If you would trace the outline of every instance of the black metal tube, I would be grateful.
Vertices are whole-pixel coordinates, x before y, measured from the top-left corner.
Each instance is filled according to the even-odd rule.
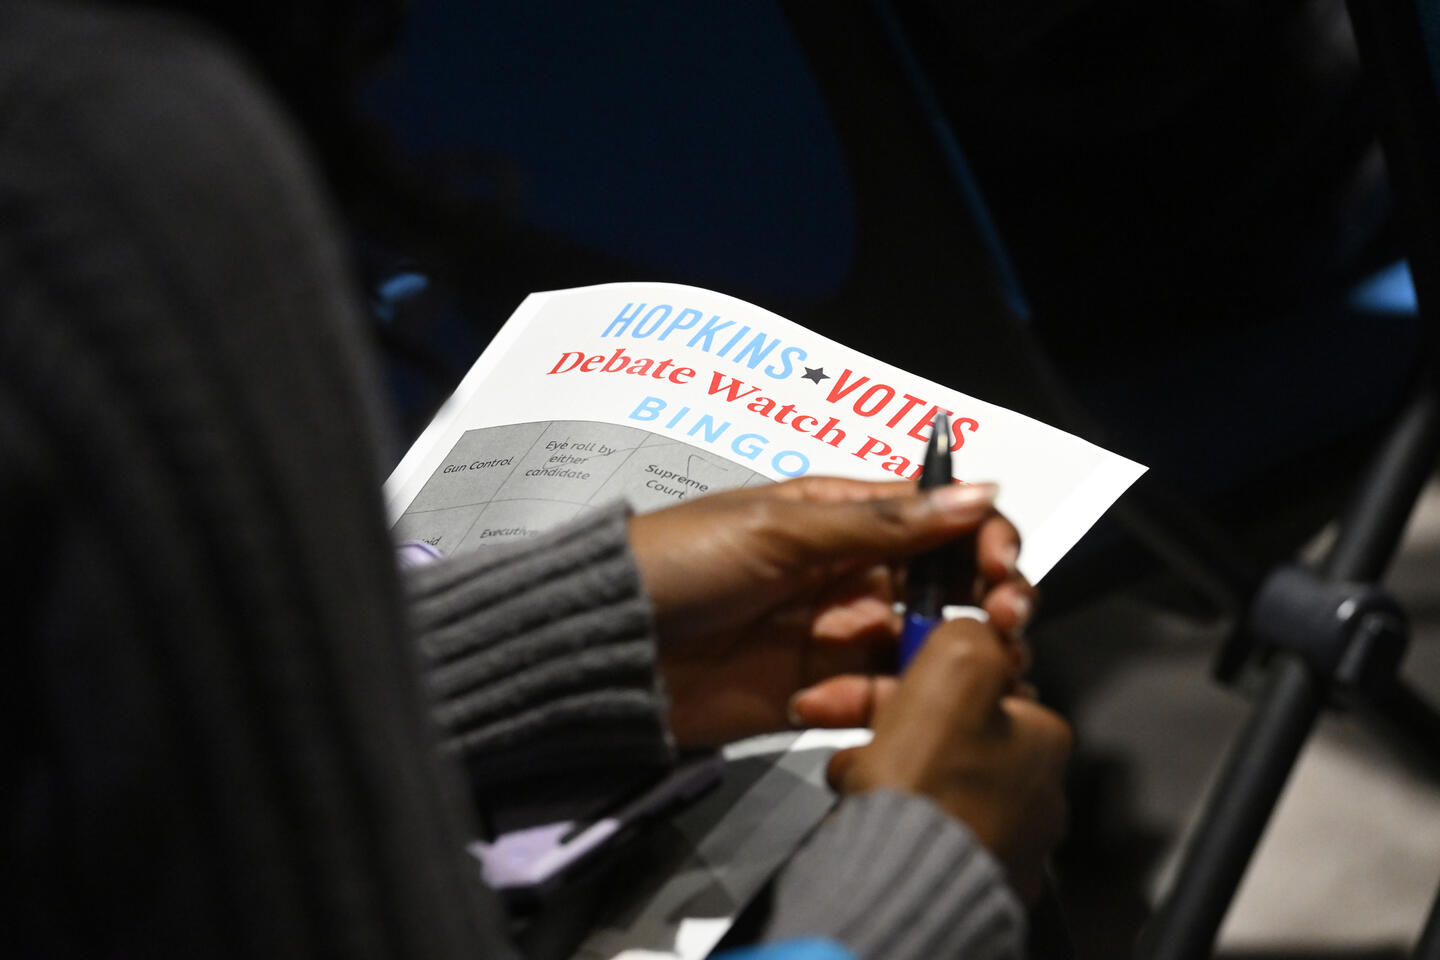
[[[1167,897],[1142,936],[1138,955],[1146,960],[1199,960],[1210,956],[1215,936],[1295,761],[1324,703],[1323,689],[1301,657],[1282,651],[1275,655],[1269,682],[1240,736],[1235,741],[1222,774],[1208,800],[1204,814],[1186,849],[1181,868]]]
[[[1337,539],[1321,570],[1328,580],[1378,582],[1395,553],[1410,514],[1433,469],[1440,446],[1440,404],[1433,383],[1427,380],[1414,392],[1403,415],[1394,424],[1352,498]]]

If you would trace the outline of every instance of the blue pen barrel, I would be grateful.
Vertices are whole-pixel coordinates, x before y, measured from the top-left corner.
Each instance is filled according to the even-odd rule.
[[[926,616],[918,613],[910,612],[905,617],[900,638],[899,671],[904,671],[923,645],[935,626],[941,622],[940,618]]]

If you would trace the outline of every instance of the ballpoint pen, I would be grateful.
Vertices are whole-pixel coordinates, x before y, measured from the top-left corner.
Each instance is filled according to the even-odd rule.
[[[908,567],[906,590],[907,604],[900,642],[899,668],[903,671],[922,646],[932,630],[943,618],[944,597],[947,587],[974,582],[977,567],[975,535],[971,535],[918,557]],[[1039,899],[1030,912],[1030,937],[1027,953],[1029,957],[1050,960],[1071,960],[1075,956],[1053,880],[1047,871],[1047,878]],[[936,415],[918,486],[923,492],[952,482],[951,434],[948,415],[941,413]]]
[[[954,584],[964,582],[964,572],[967,567],[973,570],[975,546],[973,535],[915,558],[909,565],[906,586],[906,612],[900,640],[899,666],[902,671],[917,653],[930,632],[941,621],[946,590]],[[940,412],[935,417],[919,481],[919,490],[930,490],[953,482],[950,421],[947,414]]]

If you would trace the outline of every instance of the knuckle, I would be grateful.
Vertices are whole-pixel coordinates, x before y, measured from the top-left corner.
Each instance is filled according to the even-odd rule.
[[[898,498],[880,498],[858,502],[858,506],[874,525],[892,535],[896,535],[906,532],[910,526],[906,500]]]
[[[745,529],[762,537],[768,537],[779,532],[784,528],[786,518],[789,512],[786,502],[768,498],[764,498],[746,502],[739,520]]]
[[[985,521],[985,525],[989,534],[1019,544],[1021,539],[1019,530],[1006,516],[998,512],[992,512]]]
[[[808,476],[785,479],[775,486],[775,491],[779,496],[794,499],[805,500],[814,497],[822,491],[821,478]]]

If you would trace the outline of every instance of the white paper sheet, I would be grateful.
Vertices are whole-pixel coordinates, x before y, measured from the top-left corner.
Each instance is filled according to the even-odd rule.
[[[613,497],[628,497],[637,509],[654,509],[708,492],[809,473],[878,479],[916,476],[936,409],[949,410],[955,430],[953,464],[958,479],[999,483],[998,507],[1018,526],[1025,544],[1019,566],[1037,582],[1144,470],[1142,466],[1042,423],[882,363],[742,301],[707,290],[671,284],[623,283],[530,295],[516,311],[385,485],[388,506],[400,537],[426,540],[448,552],[530,534]]]

